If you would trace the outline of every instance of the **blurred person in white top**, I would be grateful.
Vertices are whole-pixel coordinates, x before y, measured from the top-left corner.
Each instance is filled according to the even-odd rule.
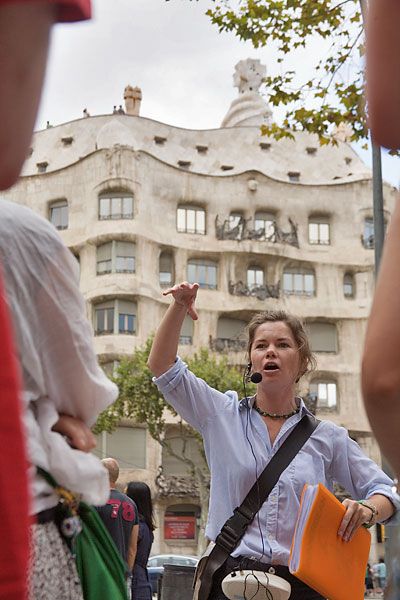
[[[107,408],[118,396],[117,387],[107,378],[98,364],[92,341],[92,329],[86,317],[84,300],[79,290],[79,268],[76,259],[64,244],[55,228],[47,221],[26,207],[0,200],[0,263],[3,267],[6,299],[11,315],[22,380],[22,400],[26,430],[28,455],[31,466],[31,480],[32,512],[41,524],[40,515],[49,515],[58,502],[58,498],[51,487],[36,473],[36,465],[50,472],[61,486],[80,494],[87,503],[99,505],[106,503],[109,495],[108,474],[98,459],[88,452],[95,446],[95,439],[90,429],[100,412]],[[41,586],[40,598],[47,598]],[[45,526],[38,524],[32,527],[43,530]],[[79,598],[79,594],[64,597]],[[65,598],[58,592],[57,598]]]

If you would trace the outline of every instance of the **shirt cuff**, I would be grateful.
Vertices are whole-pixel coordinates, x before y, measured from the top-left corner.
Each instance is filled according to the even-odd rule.
[[[187,367],[186,363],[178,356],[177,356],[173,365],[165,372],[158,377],[153,377],[152,381],[156,384],[159,390],[163,393],[167,393],[174,389],[179,383]]]
[[[387,519],[383,521],[377,521],[380,523],[386,525],[397,525],[400,521],[400,496],[389,486],[385,485],[381,485],[380,487],[371,491],[365,499],[368,501],[370,497],[376,494],[382,495],[389,499],[392,503],[395,509],[395,513]]]

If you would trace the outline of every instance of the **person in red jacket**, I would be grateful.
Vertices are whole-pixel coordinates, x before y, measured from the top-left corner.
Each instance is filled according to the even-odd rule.
[[[51,26],[58,21],[75,21],[90,18],[90,0],[0,0],[0,113],[3,121],[0,130],[0,190],[6,189],[15,183],[27,154],[39,104],[46,66]],[[20,388],[18,364],[16,360],[13,334],[2,279],[2,270],[0,266],[0,404],[2,411],[0,430],[0,439],[2,450],[0,454],[0,488],[3,516],[0,526],[0,534],[3,542],[0,546],[0,597],[9,600],[24,600],[27,595],[27,577],[29,553],[29,516],[27,482],[27,466],[18,392]],[[65,426],[60,420],[61,430]]]

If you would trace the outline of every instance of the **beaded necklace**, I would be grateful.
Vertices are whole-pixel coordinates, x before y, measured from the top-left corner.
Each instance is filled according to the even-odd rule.
[[[273,419],[287,419],[293,416],[298,413],[299,413],[301,407],[297,407],[296,409],[289,413],[285,414],[280,414],[270,413],[266,411],[261,410],[257,405],[255,400],[253,407],[260,415],[261,415],[265,417],[269,417]]]

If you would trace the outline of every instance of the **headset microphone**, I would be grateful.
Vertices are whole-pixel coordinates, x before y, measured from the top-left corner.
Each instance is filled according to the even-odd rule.
[[[257,384],[261,382],[262,378],[262,377],[261,373],[257,372],[254,372],[250,377],[251,382]]]

